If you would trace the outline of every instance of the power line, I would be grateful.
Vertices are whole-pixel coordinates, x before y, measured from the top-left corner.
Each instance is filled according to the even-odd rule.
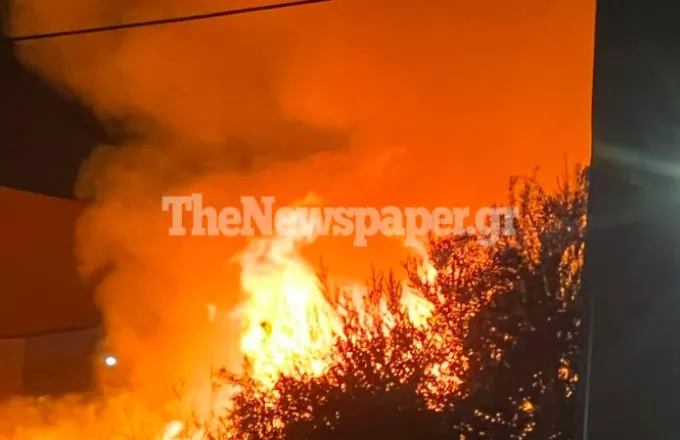
[[[106,26],[54,32],[38,34],[33,34],[10,37],[8,39],[13,42],[20,42],[50,39],[87,34],[99,33],[154,26],[164,25],[218,18],[251,13],[268,11],[315,4],[329,2],[334,0],[300,0],[289,2],[264,5],[238,9],[225,10],[209,13],[186,16],[139,22],[128,23]]]

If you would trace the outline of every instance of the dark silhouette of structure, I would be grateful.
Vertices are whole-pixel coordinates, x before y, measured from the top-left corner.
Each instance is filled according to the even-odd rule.
[[[29,70],[17,59],[13,45],[8,39],[0,36],[0,185],[61,197],[71,197],[80,164],[87,157],[94,146],[111,140],[103,124],[81,103],[56,90],[37,74]],[[0,0],[0,25],[3,29],[9,15],[9,0]]]
[[[581,440],[619,439],[624,440],[674,438],[680,430],[680,340],[678,336],[680,305],[677,253],[680,235],[677,223],[680,180],[678,137],[680,122],[680,35],[678,31],[676,5],[665,0],[598,0],[593,103],[593,144],[587,248],[584,282],[592,306],[586,320],[585,342],[590,339],[591,357],[583,356],[584,365],[581,374],[588,386],[581,386],[586,426]]]
[[[79,203],[62,198],[72,198],[79,165],[97,144],[111,141],[104,127],[86,107],[56,90],[38,75],[21,64],[15,55],[13,44],[0,34],[0,213],[0,276],[2,283],[0,290],[0,360],[0,398],[12,393],[56,393],[86,390],[92,385],[92,356],[95,352],[98,338],[99,317],[90,291],[79,283],[73,254],[75,219],[80,211]],[[0,25],[4,25],[9,13],[9,1],[0,0]],[[46,197],[32,193],[40,193],[59,197]]]

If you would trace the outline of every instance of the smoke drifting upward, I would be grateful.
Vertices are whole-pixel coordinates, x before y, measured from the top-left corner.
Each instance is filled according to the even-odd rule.
[[[90,104],[104,118],[125,119],[139,136],[125,146],[101,146],[85,165],[76,191],[91,204],[79,227],[79,254],[84,277],[103,276],[98,292],[112,344],[125,365],[133,365],[132,381],[149,395],[216,363],[237,363],[238,320],[225,324],[233,329],[219,332],[207,320],[206,303],[231,311],[239,302],[238,266],[228,263],[245,239],[168,238],[169,215],[160,211],[160,196],[201,192],[213,204],[236,204],[241,195],[275,195],[282,204],[315,192],[328,204],[370,205],[473,206],[503,199],[508,177],[541,166],[541,174],[551,180],[564,169],[565,153],[571,163],[589,159],[589,114],[594,3],[570,1],[449,1],[339,0],[334,3],[192,23],[22,44],[22,57],[51,80]],[[51,2],[16,0],[13,34],[134,21],[254,5],[250,2],[156,0],[104,2],[96,0]],[[334,273],[363,278],[372,259],[383,266],[405,255],[399,243],[376,239],[365,249],[351,249],[349,241],[320,241],[309,255],[322,254]]]

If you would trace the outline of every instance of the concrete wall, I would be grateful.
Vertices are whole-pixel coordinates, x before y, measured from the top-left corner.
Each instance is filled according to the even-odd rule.
[[[0,398],[22,394],[38,395],[49,394],[59,394],[78,391],[86,391],[94,385],[94,357],[101,334],[99,328],[92,328],[62,333],[54,333],[23,338],[0,339]]]
[[[99,335],[100,316],[95,306],[91,292],[86,289],[78,277],[74,252],[75,224],[83,206],[77,202],[0,187],[0,396],[17,393],[43,394],[85,390],[91,383],[91,365]]]
[[[95,326],[100,319],[91,294],[84,286],[77,274],[74,252],[76,220],[83,207],[78,202],[0,187],[0,338],[19,337],[27,335]]]

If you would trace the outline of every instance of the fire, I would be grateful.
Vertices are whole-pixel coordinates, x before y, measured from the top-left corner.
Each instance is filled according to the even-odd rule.
[[[362,315],[362,320],[381,319],[386,329],[392,325],[391,317],[385,307],[379,307],[379,317],[365,309],[364,295],[368,292],[360,283],[344,281],[339,287],[340,293],[336,301],[331,300],[326,287],[320,281],[317,270],[300,254],[301,247],[312,243],[316,238],[316,231],[301,223],[304,218],[291,219],[297,226],[295,233],[254,239],[237,257],[241,267],[241,287],[247,297],[238,311],[244,323],[240,346],[242,354],[249,364],[248,374],[266,390],[271,388],[281,375],[321,375],[333,361],[333,349],[338,338],[346,337],[343,333],[341,304],[345,307],[352,307]],[[425,325],[435,306],[404,284],[403,295],[401,303],[410,319],[417,325]],[[433,282],[437,274],[428,258],[425,246],[418,246],[415,251],[422,261],[420,275],[424,281]],[[180,422],[173,422],[167,427],[163,440],[177,440],[184,427]],[[215,311],[210,310],[211,320]]]
[[[333,304],[321,283],[317,272],[300,254],[300,248],[313,242],[316,238],[316,231],[303,223],[304,217],[290,219],[298,226],[294,233],[286,236],[265,237],[253,240],[240,256],[241,272],[241,286],[248,298],[241,311],[246,322],[241,341],[241,351],[250,364],[252,378],[265,384],[273,384],[281,374],[289,375],[299,373],[321,375],[330,362],[334,344],[338,337],[342,337],[342,324],[338,308]],[[402,304],[414,322],[423,325],[431,312],[433,305],[405,286]],[[365,290],[359,283],[346,282],[339,287],[341,297],[338,302],[349,302],[352,307],[360,308]],[[418,247],[417,251],[424,260],[422,277],[432,281],[436,275],[423,247]],[[387,322],[390,318],[382,316]],[[308,197],[303,203],[310,202]]]
[[[242,311],[246,322],[241,342],[241,350],[251,366],[253,378],[270,384],[281,374],[291,374],[298,369],[308,373],[319,374],[323,371],[327,357],[341,329],[337,314],[325,296],[314,269],[299,253],[299,246],[310,241],[310,237],[301,236],[283,237],[279,236],[270,239],[264,238],[253,241],[241,256],[242,273],[241,278],[242,288],[248,297]]]
[[[162,440],[172,440],[177,438],[182,432],[185,428],[184,422],[176,421],[171,421],[166,427],[162,436]]]
[[[302,256],[301,249],[316,239],[315,230],[302,226],[292,234],[254,238],[236,258],[241,266],[240,284],[245,299],[235,312],[241,319],[243,326],[240,338],[240,350],[249,367],[247,374],[262,386],[263,392],[269,391],[281,375],[322,375],[334,360],[333,351],[338,338],[343,338],[342,305],[360,311],[366,321],[379,318],[387,330],[394,323],[386,307],[378,307],[378,313],[374,310],[364,310],[367,288],[361,282],[343,281],[339,287],[340,298],[333,298],[320,280],[317,269]],[[159,423],[154,440],[202,440],[208,437],[206,433],[214,429],[209,420],[198,420],[201,430],[192,430],[192,424],[177,414],[178,419]],[[420,326],[426,325],[434,306],[404,282],[401,305],[413,323]],[[438,274],[428,258],[425,246],[419,246],[413,250],[422,261],[420,275],[424,281],[433,282]],[[211,396],[207,413],[225,415],[233,390]],[[46,428],[47,438],[34,426],[28,436],[16,437],[22,440],[75,438],[69,434],[63,435],[51,426]],[[102,402],[111,414],[110,419],[93,428],[103,432],[116,425],[112,401]],[[206,304],[207,319],[214,323],[221,315],[214,304]],[[435,366],[438,374],[444,374],[447,368],[446,364]],[[202,390],[190,390],[190,394],[208,395]],[[144,412],[144,419],[161,416]],[[107,362],[114,365],[118,361],[111,355]],[[128,403],[135,405],[133,394]],[[206,400],[199,403],[206,406]]]

